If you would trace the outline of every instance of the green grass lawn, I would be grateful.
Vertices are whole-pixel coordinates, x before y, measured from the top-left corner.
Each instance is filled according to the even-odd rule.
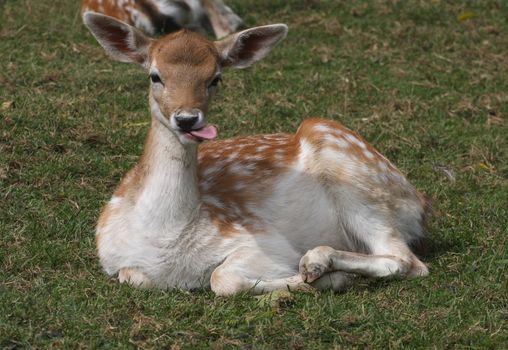
[[[140,68],[110,61],[81,23],[78,0],[9,0],[0,2],[0,348],[215,348],[315,349],[344,348],[416,348],[499,349],[508,347],[508,1],[408,1],[226,0],[251,25],[281,22],[289,24],[290,35],[266,60],[247,70],[227,72],[210,114],[211,122],[219,124],[222,138],[262,132],[294,131],[304,118],[315,115],[335,119],[360,133],[401,168],[416,186],[434,199],[435,215],[430,222],[428,252],[424,258],[432,274],[425,279],[385,281],[362,279],[346,293],[294,294],[276,303],[263,303],[247,294],[224,299],[208,292],[137,290],[108,279],[99,266],[94,247],[94,226],[100,209],[122,176],[139,159],[150,116],[147,104],[148,78]]]

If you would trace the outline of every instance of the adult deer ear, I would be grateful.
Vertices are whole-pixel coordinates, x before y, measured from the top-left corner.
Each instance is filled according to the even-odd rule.
[[[287,36],[288,28],[285,24],[275,24],[256,27],[239,32],[214,43],[222,59],[221,63],[223,67],[244,68],[249,66],[265,57],[279,42]]]
[[[152,41],[139,30],[123,22],[111,17],[93,12],[85,12],[83,16],[84,23],[108,54],[114,59],[123,62],[133,62],[142,65],[146,65],[148,54],[148,49]]]

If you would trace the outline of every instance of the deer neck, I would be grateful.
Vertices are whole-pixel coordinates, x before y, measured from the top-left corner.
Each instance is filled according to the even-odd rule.
[[[178,231],[188,225],[194,219],[199,203],[199,195],[197,179],[197,144],[183,145],[173,133],[153,115],[150,129],[146,141],[143,155],[138,166],[140,171],[145,175],[139,198],[135,208],[143,219],[143,224],[154,229],[164,228]]]

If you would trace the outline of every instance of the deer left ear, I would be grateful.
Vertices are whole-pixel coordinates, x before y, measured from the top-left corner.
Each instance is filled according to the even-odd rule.
[[[265,57],[277,44],[287,36],[288,28],[285,24],[275,24],[271,25],[256,27],[239,32],[219,41],[214,42],[221,56],[221,63],[223,67],[244,68],[249,66]]]
[[[137,29],[129,25],[114,18],[104,15],[92,12],[85,12],[83,16],[83,20],[85,24],[97,40],[109,55],[114,59],[123,62],[133,62],[145,66],[148,56],[148,49],[153,40],[146,36]]]

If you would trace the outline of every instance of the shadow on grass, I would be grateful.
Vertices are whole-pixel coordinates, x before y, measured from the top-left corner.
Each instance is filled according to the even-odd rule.
[[[425,262],[429,262],[447,253],[452,252],[458,252],[464,250],[464,242],[458,239],[445,239],[442,237],[438,238],[434,237],[426,237],[420,242],[416,244],[411,246],[412,251],[420,258]]]
[[[424,261],[429,262],[447,253],[454,252],[459,252],[465,249],[464,245],[464,241],[459,240],[458,238],[448,239],[439,238],[441,239],[431,238],[427,238],[425,244],[425,248],[419,255]]]

